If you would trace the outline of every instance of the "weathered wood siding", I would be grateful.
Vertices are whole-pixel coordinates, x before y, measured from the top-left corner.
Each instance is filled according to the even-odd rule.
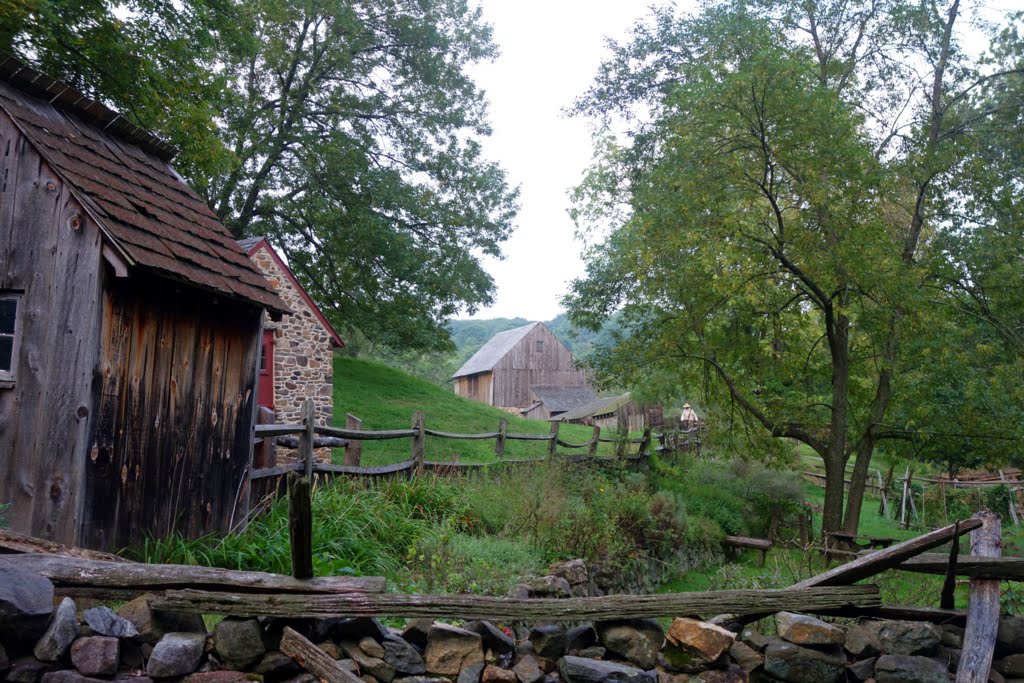
[[[627,430],[631,432],[642,431],[645,427],[645,413],[642,407],[631,401],[620,408],[625,414]],[[617,412],[612,414],[599,416],[583,421],[584,424],[601,427],[602,431],[617,430],[619,425],[619,414]]]
[[[13,530],[76,545],[82,504],[81,479],[93,416],[92,391],[99,339],[101,246],[100,230],[86,215],[69,190],[28,143],[5,114],[0,111],[0,290],[22,292],[19,305],[20,353],[16,352],[13,382],[0,387],[0,502],[11,504],[7,512]]]
[[[457,378],[455,381],[455,393],[460,396],[488,404],[493,404],[492,394],[493,384],[493,374],[489,372],[486,372]]]
[[[534,385],[574,386],[585,384],[585,371],[575,367],[571,352],[543,325],[537,325],[497,362],[493,370],[493,405],[505,407],[526,407],[532,403],[530,387]],[[543,349],[537,352],[537,342],[543,342]]]
[[[84,545],[112,549],[140,539],[144,531],[161,537],[175,531],[192,537],[211,530],[225,530],[245,514],[256,369],[259,344],[259,310],[184,286],[137,276],[127,280],[109,279],[104,292],[100,357],[100,395],[92,448],[86,464]]]

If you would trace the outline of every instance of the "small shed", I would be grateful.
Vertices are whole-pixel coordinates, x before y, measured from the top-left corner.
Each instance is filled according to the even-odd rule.
[[[308,397],[313,401],[317,421],[329,425],[333,418],[333,351],[344,346],[342,339],[296,278],[282,258],[264,236],[239,241],[240,245],[291,311],[277,322],[265,316],[261,348],[257,397],[257,404],[273,411],[277,422],[297,423],[301,421],[303,404]]]
[[[539,385],[531,387],[530,391],[533,402],[521,412],[523,416],[530,419],[546,420],[557,417],[572,409],[588,404],[596,398],[595,392],[588,385],[565,387]]]
[[[536,402],[531,396],[531,388],[537,386],[562,387],[580,387],[587,383],[586,372],[578,367],[569,350],[550,331],[543,323],[536,322],[496,334],[467,361],[453,376],[455,394],[498,407],[527,408]]]
[[[7,503],[11,529],[85,547],[117,549],[143,537],[178,532],[191,536],[230,527],[246,516],[259,341],[264,310],[277,317],[288,309],[206,205],[168,164],[176,150],[106,107],[10,57],[0,56],[0,503]]]
[[[562,414],[559,419],[564,422],[594,426],[599,426],[603,430],[618,429],[621,425],[631,432],[643,430],[645,426],[645,409],[633,400],[628,392],[621,395],[599,398],[585,405]]]

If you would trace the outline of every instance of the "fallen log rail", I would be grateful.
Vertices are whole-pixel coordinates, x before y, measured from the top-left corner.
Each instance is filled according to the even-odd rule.
[[[363,683],[363,680],[344,668],[332,657],[303,636],[286,625],[283,630],[283,634],[280,643],[280,651],[293,659],[302,667],[327,683]]]
[[[8,530],[0,529],[0,560],[8,554],[42,553],[66,557],[73,557],[121,563],[127,563],[131,560],[113,554],[104,552],[66,545],[39,538],[16,533]]]
[[[167,610],[231,616],[271,616],[306,618],[333,616],[459,618],[464,619],[578,621],[620,619],[688,615],[707,615],[722,612],[737,614],[766,611],[815,611],[853,607],[877,607],[881,604],[877,585],[865,585],[793,590],[744,590],[646,595],[615,595],[600,597],[556,599],[515,599],[456,594],[434,595],[408,595],[384,593],[312,595],[306,594],[242,594],[192,590],[168,590],[163,599],[154,600],[153,607]]]
[[[973,557],[958,557],[954,570],[956,575],[973,578],[1007,581],[1024,581],[1024,557],[993,557],[971,556]],[[898,570],[937,575],[945,575],[949,566],[949,556],[938,553],[924,553],[918,556],[909,558],[894,568]],[[853,556],[865,557],[874,551],[862,551]]]
[[[129,563],[122,563],[38,554],[0,555],[0,567],[7,566],[32,572],[50,579],[58,594],[97,597],[112,595],[118,599],[148,593],[157,593],[168,589],[193,588],[217,589],[249,594],[265,593],[280,595],[297,593],[312,594],[379,593],[385,589],[385,580],[381,577],[326,577],[298,580],[288,576],[258,572],[180,565]]]
[[[982,524],[980,519],[971,518],[939,529],[863,556],[818,575],[794,584],[792,588],[807,588],[817,586],[833,586],[850,584],[896,567],[909,558],[944,544],[969,531],[979,528]]]

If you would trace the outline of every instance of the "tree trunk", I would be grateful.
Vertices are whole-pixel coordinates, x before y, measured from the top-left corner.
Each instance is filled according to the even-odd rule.
[[[848,389],[849,379],[849,332],[850,322],[847,316],[840,314],[836,315],[829,341],[832,364],[832,380],[831,413],[828,438],[825,451],[822,455],[825,465],[826,481],[822,528],[823,539],[829,544],[828,532],[838,531],[842,529],[845,470],[847,458],[846,449]]]

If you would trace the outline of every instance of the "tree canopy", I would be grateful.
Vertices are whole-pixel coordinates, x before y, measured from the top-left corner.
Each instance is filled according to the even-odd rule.
[[[517,192],[508,187],[503,170],[483,157],[479,139],[489,134],[484,96],[466,73],[470,64],[496,56],[490,28],[467,0],[383,0],[184,0],[172,3],[155,0],[28,0],[0,8],[0,46],[109,103],[142,125],[162,134],[182,150],[175,164],[237,237],[267,235],[285,254],[292,269],[338,329],[386,348],[425,350],[451,347],[444,320],[492,301],[493,283],[478,261],[480,254],[499,255],[517,209]]]
[[[575,215],[582,231],[595,224],[608,230],[588,248],[587,276],[575,282],[566,302],[574,322],[593,326],[618,309],[626,336],[599,356],[600,367],[630,385],[670,375],[689,390],[700,386],[712,422],[738,424],[751,438],[786,437],[806,443],[823,457],[827,476],[824,529],[857,528],[868,467],[876,444],[885,439],[911,440],[932,428],[939,415],[917,412],[918,428],[909,428],[910,406],[944,381],[947,392],[967,376],[945,372],[965,354],[920,355],[925,339],[940,350],[942,331],[969,315],[986,329],[1015,324],[1003,314],[988,316],[972,290],[1024,255],[1016,217],[1022,166],[1015,155],[1022,128],[1022,56],[1016,17],[990,32],[994,47],[981,59],[961,46],[963,17],[958,0],[943,7],[894,0],[724,1],[709,3],[694,17],[665,6],[635,28],[630,42],[618,45],[574,110],[601,123],[597,161],[576,193]],[[1017,311],[1022,292],[998,289],[999,306]],[[845,513],[843,483],[845,465],[856,454],[856,465]],[[1001,338],[992,352],[1007,360],[1007,341]]]

